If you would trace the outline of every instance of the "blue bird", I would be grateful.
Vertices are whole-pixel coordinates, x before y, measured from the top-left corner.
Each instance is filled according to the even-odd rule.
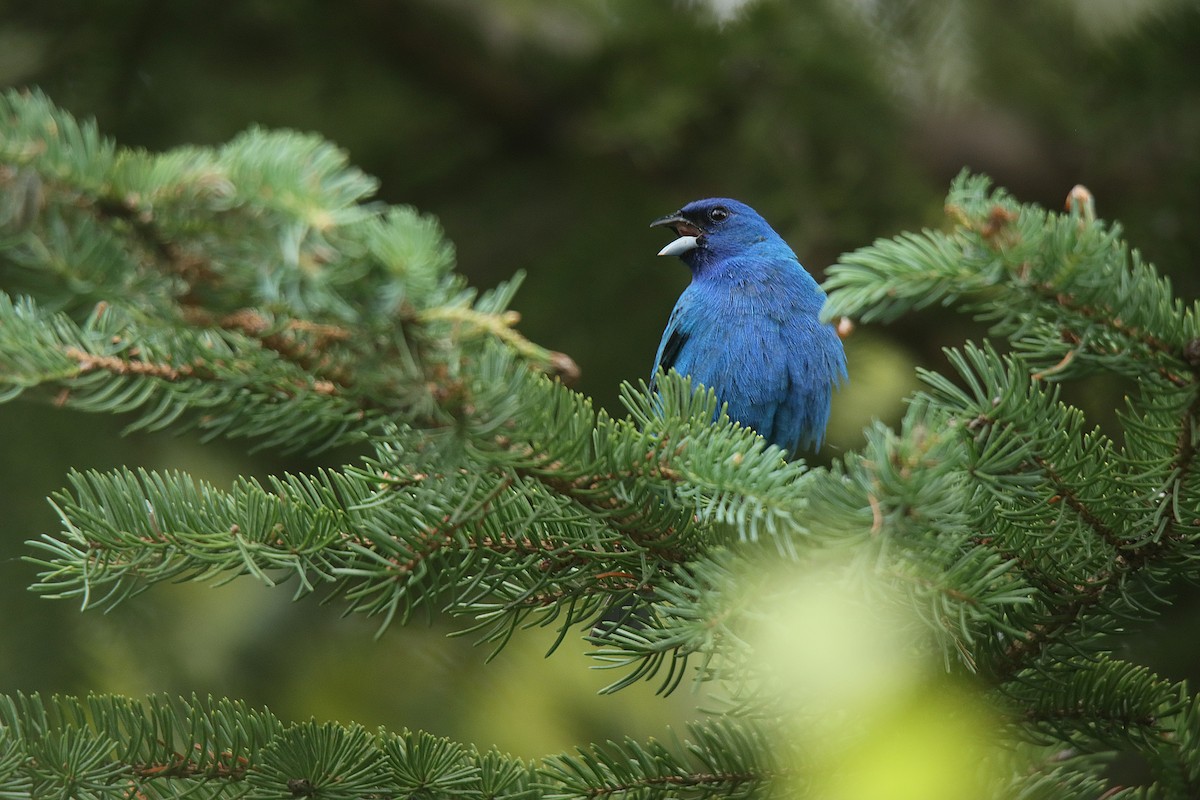
[[[817,450],[823,439],[830,411],[832,390],[847,378],[844,350],[835,328],[818,318],[826,295],[786,243],[752,207],[728,198],[711,198],[691,202],[677,212],[655,220],[651,225],[672,228],[678,237],[659,252],[659,256],[678,256],[691,269],[692,281],[676,302],[656,354],[651,387],[658,370],[674,369],[713,390],[731,418],[793,455],[800,449]]]

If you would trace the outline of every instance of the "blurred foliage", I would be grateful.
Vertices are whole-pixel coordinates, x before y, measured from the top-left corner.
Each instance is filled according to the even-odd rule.
[[[662,237],[647,222],[695,197],[718,193],[744,198],[770,219],[819,278],[840,253],[904,229],[939,223],[945,184],[963,167],[984,171],[1025,199],[1057,208],[1075,182],[1094,191],[1103,217],[1122,220],[1130,239],[1179,284],[1181,296],[1195,296],[1200,182],[1200,12],[1181,0],[1069,0],[1023,5],[959,0],[661,3],[621,0],[471,2],[467,0],[212,3],[114,0],[29,2],[0,1],[0,85],[38,86],[78,117],[92,116],[122,144],[152,148],[224,142],[252,123],[316,131],[346,147],[355,163],[382,180],[381,198],[436,214],[458,247],[458,268],[477,286],[490,286],[521,268],[530,275],[516,302],[530,338],[573,356],[584,369],[579,388],[611,408],[619,380],[643,377],[685,270],[653,259]],[[218,484],[229,480],[231,447],[149,436],[118,438],[119,422],[12,404],[0,408],[0,486],[4,513],[0,552],[6,614],[1,630],[0,689],[214,690],[269,704],[283,715],[319,708],[367,723],[392,721],[453,735],[476,699],[528,704],[535,692],[485,691],[471,665],[484,654],[415,629],[394,631],[377,644],[310,606],[285,607],[249,588],[228,597],[190,588],[83,629],[73,609],[39,603],[24,592],[30,570],[14,561],[21,541],[54,523],[44,499],[70,467],[181,466]],[[933,311],[880,331],[861,329],[848,344],[852,382],[836,399],[830,451],[856,446],[867,419],[898,420],[915,364],[939,366],[941,345],[962,340],[971,323]],[[352,698],[357,680],[385,681],[397,671],[427,673],[432,699],[425,707],[380,708],[375,692]],[[528,687],[560,680],[538,665],[538,653],[504,654]],[[1107,382],[1074,399],[1085,408],[1117,408],[1123,387]],[[332,644],[359,664],[355,675],[337,674],[316,655]],[[511,727],[496,734],[498,745],[522,752],[546,752],[555,744],[524,742]],[[167,664],[147,640],[168,636],[189,646]],[[563,729],[566,742],[604,737],[598,710],[587,734]],[[565,686],[561,721],[589,690]],[[1186,671],[1196,660],[1175,650],[1155,656]],[[237,615],[226,603],[256,604],[262,613]],[[637,713],[638,697],[626,692],[621,714]],[[259,464],[263,474],[309,464]]]

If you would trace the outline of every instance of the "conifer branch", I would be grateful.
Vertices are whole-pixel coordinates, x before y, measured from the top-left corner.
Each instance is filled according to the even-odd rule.
[[[135,413],[133,426],[246,437],[280,450],[355,443],[362,457],[350,466],[215,487],[178,472],[76,472],[52,499],[63,529],[32,542],[40,592],[109,608],[164,580],[253,578],[327,596],[390,624],[436,604],[497,650],[529,624],[590,633],[598,664],[620,670],[609,691],[655,677],[666,694],[687,677],[733,684],[733,710],[762,726],[717,717],[677,747],[628,740],[526,765],[421,734],[370,733],[357,726],[291,724],[229,702],[0,699],[0,796],[302,796],[590,797],[757,796],[786,789],[792,760],[785,708],[758,680],[764,669],[747,628],[796,599],[793,577],[815,563],[913,612],[947,664],[1002,701],[1011,734],[1045,746],[1016,753],[1012,792],[1095,798],[1113,790],[1101,770],[1105,752],[1129,748],[1150,765],[1153,792],[1197,793],[1200,703],[1186,688],[1112,656],[1113,633],[1163,610],[1171,582],[1199,576],[1200,316],[1102,220],[1078,187],[1064,215],[1020,204],[982,179],[961,175],[950,189],[948,230],[904,234],[848,255],[830,272],[829,314],[881,322],[938,303],[987,319],[997,342],[949,351],[956,376],[927,373],[899,428],[868,427],[862,447],[827,469],[807,469],[718,413],[715,396],[673,373],[622,392],[625,415],[615,419],[566,387],[574,362],[524,338],[509,307],[517,280],[478,294],[454,273],[453,252],[435,223],[409,209],[368,205],[375,183],[319,137],[253,129],[220,148],[181,148],[161,155],[120,149],[37,94],[0,94],[0,221],[8,291],[0,295],[0,401],[27,395],[98,413]],[[1060,399],[1057,386],[1102,371],[1139,387],[1109,437]],[[631,624],[596,626],[608,611],[628,609]]]
[[[518,332],[514,327],[520,319],[520,313],[513,311],[506,311],[500,314],[480,312],[474,309],[455,306],[425,309],[417,317],[422,321],[448,321],[480,331],[508,344],[521,356],[531,361],[548,365],[550,374],[558,377],[569,386],[578,380],[580,372],[578,367],[567,354],[551,351],[532,342]]]
[[[184,278],[191,287],[199,276],[213,276],[213,269],[200,258],[185,259],[176,245],[165,238],[155,225],[153,214],[149,209],[136,207],[129,199],[106,196],[92,196],[80,195],[75,198],[76,204],[84,206],[102,223],[118,220],[127,224],[157,263],[158,267]],[[69,191],[69,187],[49,181],[46,188]],[[184,296],[191,296],[196,289],[191,288]]]
[[[875,244],[847,256],[831,270],[827,287],[835,290],[825,311],[827,317],[845,316],[883,322],[939,301],[992,321],[992,332],[1008,338],[1031,358],[1031,366],[1048,370],[1059,381],[1098,366],[1130,374],[1130,355],[1141,354],[1150,361],[1156,374],[1181,387],[1191,382],[1187,352],[1198,309],[1186,309],[1172,297],[1170,285],[1119,240],[1120,229],[1071,215],[1051,215],[1039,209],[1020,206],[1001,190],[990,192],[987,179],[963,174],[955,180],[945,209],[956,225],[950,232],[929,231]]]
[[[0,696],[0,726],[7,756],[0,764],[0,795],[69,796],[83,800],[124,797],[293,797],[306,796],[393,797],[429,795],[466,800],[513,798],[570,798],[623,796],[716,798],[758,796],[781,772],[768,755],[766,733],[747,724],[715,723],[692,726],[689,739],[669,747],[655,741],[641,743],[634,740],[547,758],[538,766],[492,751],[485,752],[421,732],[370,732],[358,725],[287,723],[268,713],[228,700],[152,696],[142,703],[110,696],[59,697],[46,701],[38,695]],[[103,744],[85,753],[72,746],[91,737]]]

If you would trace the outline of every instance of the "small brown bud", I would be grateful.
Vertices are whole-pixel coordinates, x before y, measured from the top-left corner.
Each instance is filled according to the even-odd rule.
[[[1067,197],[1065,205],[1066,209],[1071,215],[1079,218],[1084,222],[1093,222],[1096,218],[1094,197],[1088,189],[1081,185],[1077,185],[1072,188]]]

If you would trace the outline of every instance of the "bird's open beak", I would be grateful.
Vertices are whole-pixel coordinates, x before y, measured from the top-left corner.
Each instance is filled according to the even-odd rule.
[[[657,219],[652,222],[650,227],[671,227],[676,233],[678,238],[666,245],[657,255],[661,256],[677,256],[687,252],[699,246],[699,238],[704,232],[694,224],[677,212]]]

